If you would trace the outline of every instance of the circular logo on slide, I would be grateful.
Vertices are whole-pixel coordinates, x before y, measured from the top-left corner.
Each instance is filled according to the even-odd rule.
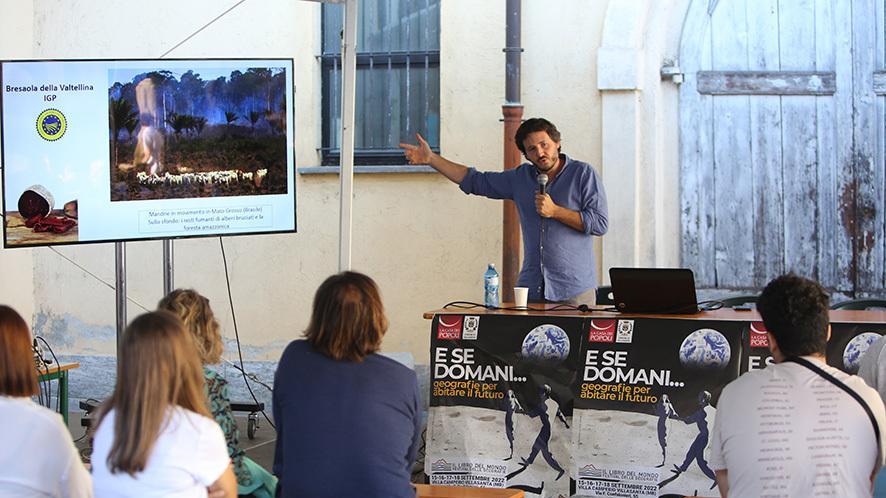
[[[64,134],[67,128],[67,122],[65,117],[62,112],[56,109],[45,109],[37,118],[36,126],[38,134],[44,139],[48,141],[55,141],[61,138]]]

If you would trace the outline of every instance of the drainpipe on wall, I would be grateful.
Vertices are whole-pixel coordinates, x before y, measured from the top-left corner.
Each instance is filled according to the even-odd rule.
[[[523,107],[520,101],[520,94],[521,44],[521,0],[507,0],[506,9],[506,46],[503,51],[506,55],[506,98],[502,110],[504,125],[504,156],[503,170],[516,168],[521,162],[521,154],[514,140],[514,136],[522,121]],[[513,201],[505,200],[503,206],[503,235],[501,285],[503,302],[514,303],[513,289],[517,279],[520,261],[520,226],[517,212]]]

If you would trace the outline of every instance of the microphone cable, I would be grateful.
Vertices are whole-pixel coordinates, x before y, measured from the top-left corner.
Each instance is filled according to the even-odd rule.
[[[242,351],[232,296],[228,267],[223,241],[223,237],[219,236],[219,240],[225,275],[225,279],[233,323],[238,355],[240,366],[238,369],[241,373],[245,384],[254,402],[258,405],[259,402],[250,385],[248,376],[244,366]],[[261,412],[264,418],[272,428],[276,431],[276,426],[262,408]],[[267,388],[273,393],[273,389],[262,383]]]
[[[451,308],[460,309],[484,309],[492,311],[534,311],[538,312],[553,311],[578,311],[584,313],[588,313],[596,311],[607,311],[594,309],[585,304],[576,305],[568,304],[558,304],[550,308],[540,308],[528,306],[509,306],[505,307],[497,306],[487,306],[483,304],[467,301],[454,301],[444,305],[443,309]]]
[[[60,369],[60,363],[58,359],[53,350],[49,344],[43,337],[39,336],[35,336],[35,341],[40,340],[38,341],[42,342],[49,351],[55,363],[56,367]],[[60,390],[61,378],[58,379],[59,386],[57,394],[57,407],[56,411],[60,413],[61,411],[60,399],[61,395]],[[51,409],[51,395],[48,399],[47,407]],[[51,383],[48,379],[47,381],[49,384],[51,394]],[[46,366],[45,369],[48,374],[48,366]],[[59,375],[61,375],[61,371],[59,369]]]

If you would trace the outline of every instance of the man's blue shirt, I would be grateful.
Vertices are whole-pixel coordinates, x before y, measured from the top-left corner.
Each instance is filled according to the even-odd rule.
[[[583,231],[578,231],[552,218],[543,218],[536,212],[535,195],[538,190],[537,168],[529,162],[512,169],[500,172],[479,172],[471,167],[459,186],[466,193],[497,199],[509,199],[515,202],[521,223],[523,243],[523,263],[517,285],[529,287],[529,299],[536,301],[546,299],[554,301],[567,300],[597,286],[596,268],[592,235],[604,235],[608,228],[608,212],[605,192],[599,176],[589,164],[571,159],[561,153],[564,163],[558,174],[547,185],[547,192],[556,205],[581,213]]]

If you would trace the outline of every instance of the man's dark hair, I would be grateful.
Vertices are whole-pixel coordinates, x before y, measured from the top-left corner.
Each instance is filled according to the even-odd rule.
[[[817,282],[789,273],[773,280],[765,287],[758,300],[757,308],[763,319],[766,329],[774,336],[781,351],[786,357],[825,353],[829,321],[829,295]]]
[[[518,148],[524,155],[526,153],[523,142],[529,134],[536,132],[546,132],[553,141],[559,143],[561,138],[560,133],[554,124],[543,118],[530,118],[521,124],[515,134],[515,141]]]

